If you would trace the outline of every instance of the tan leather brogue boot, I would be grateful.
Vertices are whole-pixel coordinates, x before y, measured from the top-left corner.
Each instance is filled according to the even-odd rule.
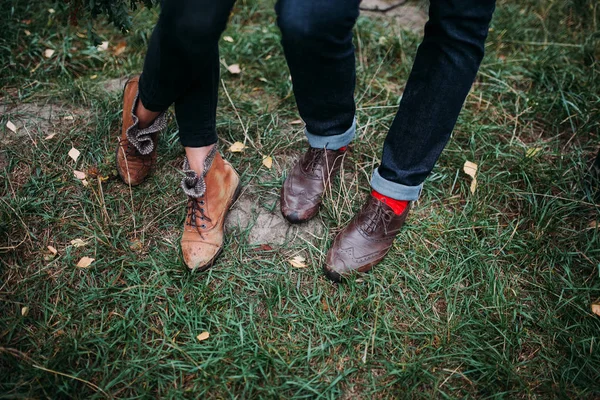
[[[344,276],[354,271],[361,272],[367,272],[375,265],[381,262],[392,246],[395,238],[403,226],[410,208],[410,203],[401,214],[396,215],[391,207],[371,195],[364,207],[353,219],[337,236],[327,254],[325,264],[323,268],[327,277],[336,282],[340,282]]]
[[[184,260],[189,269],[193,271],[203,271],[211,267],[222,249],[224,238],[224,223],[227,212],[241,191],[240,178],[232,166],[222,158],[215,146],[207,158],[204,165],[204,176],[198,176],[189,166],[187,159],[184,163],[184,171],[186,175],[182,181],[182,188],[188,196],[187,213],[185,221],[181,245]]]
[[[294,166],[287,177],[282,187],[280,195],[280,205],[282,214],[290,223],[301,223],[307,221],[316,215],[319,209],[324,192],[340,169],[346,150],[331,150],[310,148]]]
[[[139,75],[128,80],[124,87],[123,98],[123,112],[121,133],[116,151],[116,165],[119,175],[124,182],[132,186],[139,185],[148,175],[156,162],[157,154],[157,145],[159,132],[166,127],[166,118],[164,113],[161,113],[154,121],[151,126],[143,129],[139,129],[139,121],[135,114],[135,109],[139,96],[138,86]]]

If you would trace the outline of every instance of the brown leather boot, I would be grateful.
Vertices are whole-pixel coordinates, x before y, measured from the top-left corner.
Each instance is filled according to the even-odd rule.
[[[224,239],[224,223],[227,212],[241,191],[240,178],[232,166],[220,156],[215,146],[207,158],[204,165],[204,176],[198,176],[189,166],[187,159],[184,163],[184,171],[186,176],[182,181],[182,188],[188,196],[187,212],[181,244],[184,261],[190,270],[204,271],[210,267],[221,252]]]
[[[324,191],[338,172],[345,156],[345,150],[331,150],[319,149],[311,147],[295,165],[286,179],[282,187],[280,197],[280,205],[283,216],[291,223],[301,223],[307,221],[316,215],[319,209]]]
[[[123,98],[123,111],[121,135],[119,139],[119,143],[116,150],[116,165],[119,175],[124,182],[132,186],[139,185],[149,174],[156,161],[157,154],[158,133],[166,127],[166,118],[164,112],[158,116],[150,127],[142,129],[139,128],[139,121],[135,113],[135,109],[139,96],[138,86],[139,75],[128,80],[124,87]]]
[[[366,272],[381,261],[390,249],[396,236],[400,232],[410,208],[410,203],[400,215],[395,214],[391,207],[371,195],[365,206],[342,231],[338,234],[326,256],[326,262],[323,268],[327,277],[336,282],[340,282],[343,276],[353,271]]]

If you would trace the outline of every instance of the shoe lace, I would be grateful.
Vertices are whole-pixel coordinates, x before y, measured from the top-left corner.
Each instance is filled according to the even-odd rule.
[[[315,172],[317,168],[321,168],[321,161],[326,151],[322,149],[312,148],[308,151],[308,155],[310,158],[308,163],[307,164],[307,170],[311,172]]]
[[[368,220],[365,222],[364,231],[369,235],[373,234],[374,232],[379,231],[382,226],[387,235],[389,225],[393,217],[391,213],[384,209],[383,204],[379,201],[372,207],[376,208],[371,212],[366,212],[369,216]]]
[[[207,227],[206,223],[202,222],[202,223],[198,225],[198,219],[201,221],[211,222],[211,220],[206,214],[205,207],[205,201],[203,197],[199,198],[188,196],[187,215],[186,221],[186,225],[196,228],[197,232],[202,236],[201,229],[206,229]]]

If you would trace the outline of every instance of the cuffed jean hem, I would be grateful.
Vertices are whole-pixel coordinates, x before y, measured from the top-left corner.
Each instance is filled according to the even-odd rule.
[[[415,201],[419,199],[420,194],[422,190],[423,184],[416,186],[408,186],[389,181],[385,179],[379,174],[378,169],[375,169],[371,179],[371,186],[374,190],[383,195],[398,200]]]
[[[180,129],[179,135],[181,143],[183,147],[189,147],[196,148],[208,146],[213,144],[217,142],[218,138],[217,134],[213,132],[208,134],[205,132],[194,132],[186,131],[182,133]]]
[[[343,147],[348,145],[353,139],[356,133],[356,118],[353,122],[351,127],[345,132],[339,135],[325,136],[316,135],[309,132],[305,128],[305,134],[311,147],[316,148],[331,150],[337,150]]]

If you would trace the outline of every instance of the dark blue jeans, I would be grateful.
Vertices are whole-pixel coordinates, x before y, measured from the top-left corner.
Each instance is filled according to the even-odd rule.
[[[385,140],[381,165],[374,171],[371,184],[374,189],[387,196],[402,200],[417,200],[424,181],[431,171],[450,136],[484,54],[484,45],[496,0],[431,0],[424,38],[420,46],[397,113]],[[299,112],[306,124],[306,134],[311,147],[337,149],[351,142],[356,131],[354,94],[355,84],[355,57],[352,39],[352,29],[359,14],[359,0],[278,0],[276,10],[285,54],[292,77],[294,92]],[[154,111],[162,111],[174,103],[181,143],[189,147],[200,147],[216,142],[215,118],[219,81],[218,39],[225,28],[234,0],[164,0],[161,14],[151,39],[140,84],[140,98],[145,107]]]

